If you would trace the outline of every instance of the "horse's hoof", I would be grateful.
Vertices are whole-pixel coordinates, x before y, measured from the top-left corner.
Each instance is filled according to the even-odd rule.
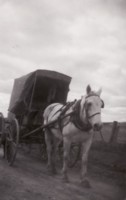
[[[47,173],[50,175],[56,175],[57,174],[57,170],[54,168],[52,168],[48,167],[47,169]]]
[[[85,187],[86,188],[91,188],[91,184],[90,184],[89,180],[86,179],[86,180],[81,181],[81,186]]]
[[[52,171],[47,169],[46,172],[47,175],[52,176],[53,175]]]
[[[63,175],[62,179],[63,183],[69,183],[69,178],[65,176],[65,178]]]
[[[57,170],[55,169],[52,170],[53,175],[56,175],[57,174]]]
[[[53,171],[48,170],[46,171],[47,175],[51,176],[55,176],[57,174],[56,170],[55,172]]]

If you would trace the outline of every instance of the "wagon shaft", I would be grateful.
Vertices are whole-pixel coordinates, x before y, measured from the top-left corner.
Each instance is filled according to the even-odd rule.
[[[33,134],[34,133],[35,133],[40,130],[43,130],[45,128],[50,128],[48,127],[55,125],[53,124],[57,123],[58,119],[57,119],[53,121],[52,121],[45,125],[43,125],[26,134],[23,136],[21,137],[24,138]],[[60,120],[61,120],[73,114],[74,112],[73,111],[61,117],[60,116]]]

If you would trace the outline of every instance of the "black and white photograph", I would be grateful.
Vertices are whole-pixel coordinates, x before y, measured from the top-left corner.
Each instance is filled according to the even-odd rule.
[[[0,178],[0,200],[126,200],[126,0],[0,0]]]

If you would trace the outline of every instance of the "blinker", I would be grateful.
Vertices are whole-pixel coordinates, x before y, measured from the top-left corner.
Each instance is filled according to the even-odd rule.
[[[101,98],[101,104],[102,102],[101,108],[104,108],[104,102]]]

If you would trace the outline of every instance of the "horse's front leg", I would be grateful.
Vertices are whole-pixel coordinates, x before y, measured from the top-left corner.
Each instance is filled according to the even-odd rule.
[[[69,155],[71,144],[71,142],[69,138],[65,137],[63,139],[63,167],[62,171],[63,175],[63,181],[68,182],[69,181],[67,172],[68,168],[68,163]]]
[[[5,158],[6,157],[5,152],[6,151],[5,147],[5,143],[4,141],[3,148],[3,158]]]
[[[86,187],[90,187],[90,185],[87,175],[87,166],[88,156],[89,150],[91,146],[92,142],[92,138],[91,136],[88,140],[82,143],[82,155],[81,170],[81,184]]]

